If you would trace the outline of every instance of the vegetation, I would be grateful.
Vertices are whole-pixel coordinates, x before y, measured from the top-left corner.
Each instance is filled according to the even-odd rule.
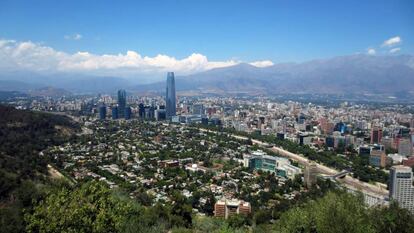
[[[25,215],[27,232],[166,232],[170,230],[174,232],[261,232],[265,231],[274,232],[316,232],[320,233],[345,232],[414,232],[414,216],[394,203],[389,207],[381,207],[369,208],[364,205],[362,197],[339,190],[329,192],[320,198],[310,199],[303,203],[299,202],[294,206],[285,212],[281,213],[280,218],[273,224],[268,223],[269,213],[262,211],[257,211],[253,218],[237,215],[231,217],[227,220],[211,217],[203,217],[192,214],[188,201],[184,197],[177,193],[173,204],[142,206],[118,190],[112,191],[102,182],[93,181],[71,188],[66,186],[60,187],[54,187],[48,191],[46,197],[42,200],[35,202],[35,207]]]
[[[51,145],[57,145],[69,139],[70,135],[79,128],[66,117],[36,112],[17,110],[12,107],[4,106],[0,105],[0,212],[1,231],[8,232],[21,232],[24,225],[22,211],[25,208],[30,208],[32,200],[40,198],[42,184],[45,183],[47,171],[47,159],[39,155],[40,151]]]
[[[161,186],[174,184],[171,189],[167,189],[169,201],[156,201],[141,187],[136,190],[113,174],[103,170],[93,170],[109,180],[120,182],[119,189],[110,189],[106,183],[92,180],[81,180],[72,186],[64,181],[53,181],[46,178],[48,158],[38,155],[41,150],[67,141],[78,128],[65,117],[17,110],[7,107],[1,107],[0,132],[1,163],[0,170],[0,232],[197,232],[332,232],[414,232],[414,216],[394,203],[387,207],[369,208],[363,204],[362,198],[339,190],[329,180],[325,181],[319,180],[316,186],[309,190],[303,190],[289,199],[282,197],[302,188],[302,180],[299,176],[292,180],[280,181],[270,173],[259,171],[252,178],[244,179],[246,169],[235,169],[234,160],[223,161],[223,167],[233,171],[233,176],[247,184],[236,193],[236,197],[250,202],[254,210],[250,216],[235,215],[226,220],[212,217],[215,198],[211,191],[201,191],[196,183],[190,182],[187,189],[194,194],[189,198],[184,197],[179,190],[180,181],[193,179],[204,182],[211,181],[217,185],[230,180],[226,178],[215,180],[212,173],[191,173],[179,168],[169,168],[164,170],[162,174],[165,179],[155,185]],[[229,146],[225,143],[230,141],[228,134],[219,134],[217,150]],[[169,144],[161,153],[166,158],[175,157]],[[185,146],[195,150],[205,147],[189,140]],[[203,162],[213,166],[218,158],[214,157]],[[197,208],[207,215],[203,216],[193,211]],[[191,131],[185,132],[194,137],[200,137]],[[86,137],[78,137],[74,140],[90,140]],[[133,198],[129,195],[132,190],[137,194]],[[253,186],[260,186],[257,195]],[[103,138],[111,133],[101,132]],[[200,198],[207,200],[203,205]],[[238,146],[237,142],[233,142],[233,147]],[[227,189],[235,189],[230,184]],[[92,144],[100,144],[91,140]],[[148,163],[156,163],[149,159]],[[276,140],[272,138],[266,139],[262,140]],[[283,145],[287,148],[290,144]]]
[[[275,226],[275,230],[279,232],[316,232],[320,233],[351,232],[359,232],[363,233],[370,232],[414,232],[414,226],[413,222],[414,218],[408,211],[400,208],[393,202],[389,208],[385,207],[367,208],[364,204],[362,198],[349,193],[337,192],[330,192],[322,198],[314,201],[310,201],[303,206],[294,208],[283,214]]]

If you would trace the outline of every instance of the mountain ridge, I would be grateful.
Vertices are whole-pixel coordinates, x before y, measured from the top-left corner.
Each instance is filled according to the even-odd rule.
[[[201,94],[214,94],[225,95],[230,93],[255,95],[260,94],[270,95],[275,94],[345,94],[374,94],[383,93],[392,95],[399,92],[410,93],[414,96],[414,57],[410,55],[375,56],[360,54],[342,56],[325,59],[319,59],[298,63],[291,62],[279,63],[266,67],[258,67],[245,63],[240,63],[233,66],[218,68],[183,76],[176,72],[176,90],[183,92],[195,92]],[[141,93],[165,93],[165,79],[147,84],[140,84],[138,79],[130,79],[115,77],[89,76],[78,74],[56,74],[45,76],[21,72],[13,74],[0,74],[0,90],[29,92],[38,89],[46,87],[62,88],[73,93],[113,93],[122,88],[132,92]]]

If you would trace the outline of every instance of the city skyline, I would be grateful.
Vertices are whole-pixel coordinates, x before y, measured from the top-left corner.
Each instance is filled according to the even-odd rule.
[[[123,1],[81,0],[0,0],[0,214],[1,230],[8,233],[79,232],[114,233],[184,232],[211,233],[293,232],[414,233],[414,0],[224,0],[127,0]]]

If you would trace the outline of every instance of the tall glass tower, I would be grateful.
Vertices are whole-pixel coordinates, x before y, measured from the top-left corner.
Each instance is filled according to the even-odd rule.
[[[176,115],[176,100],[175,83],[174,72],[168,72],[167,75],[166,97],[166,115],[167,119],[171,119],[171,117]]]
[[[121,119],[122,118],[125,116],[126,100],[126,91],[122,89],[121,89],[119,90],[118,91],[118,115]]]

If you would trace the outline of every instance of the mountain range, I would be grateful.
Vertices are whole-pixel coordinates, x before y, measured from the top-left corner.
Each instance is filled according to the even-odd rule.
[[[289,93],[304,94],[373,94],[381,93],[385,94],[406,93],[414,94],[414,57],[409,55],[395,56],[379,56],[353,55],[313,61],[302,63],[281,63],[269,67],[259,68],[245,63],[229,67],[215,69],[183,77],[177,77],[176,83],[177,89],[183,91],[196,90],[202,93],[222,93],[279,94]],[[137,86],[141,90],[155,90],[162,91],[165,85],[162,81],[154,84]]]
[[[176,73],[176,89],[180,92],[190,92],[200,94],[216,94],[220,95],[231,94],[247,94],[251,95],[260,94],[331,94],[383,94],[396,95],[404,93],[414,97],[414,57],[410,55],[386,56],[374,56],[358,54],[325,59],[321,59],[300,63],[279,63],[272,66],[260,68],[244,63],[233,66],[213,69],[206,71],[185,76]],[[146,92],[165,92],[165,82],[161,76],[162,80],[149,84],[142,84],[137,80],[114,77],[102,77],[66,74],[57,74],[46,76],[24,73],[16,74],[0,74],[0,91],[4,89],[20,91],[26,91],[47,86],[62,88],[75,93],[114,93],[116,89],[123,88],[133,92],[141,93]]]

